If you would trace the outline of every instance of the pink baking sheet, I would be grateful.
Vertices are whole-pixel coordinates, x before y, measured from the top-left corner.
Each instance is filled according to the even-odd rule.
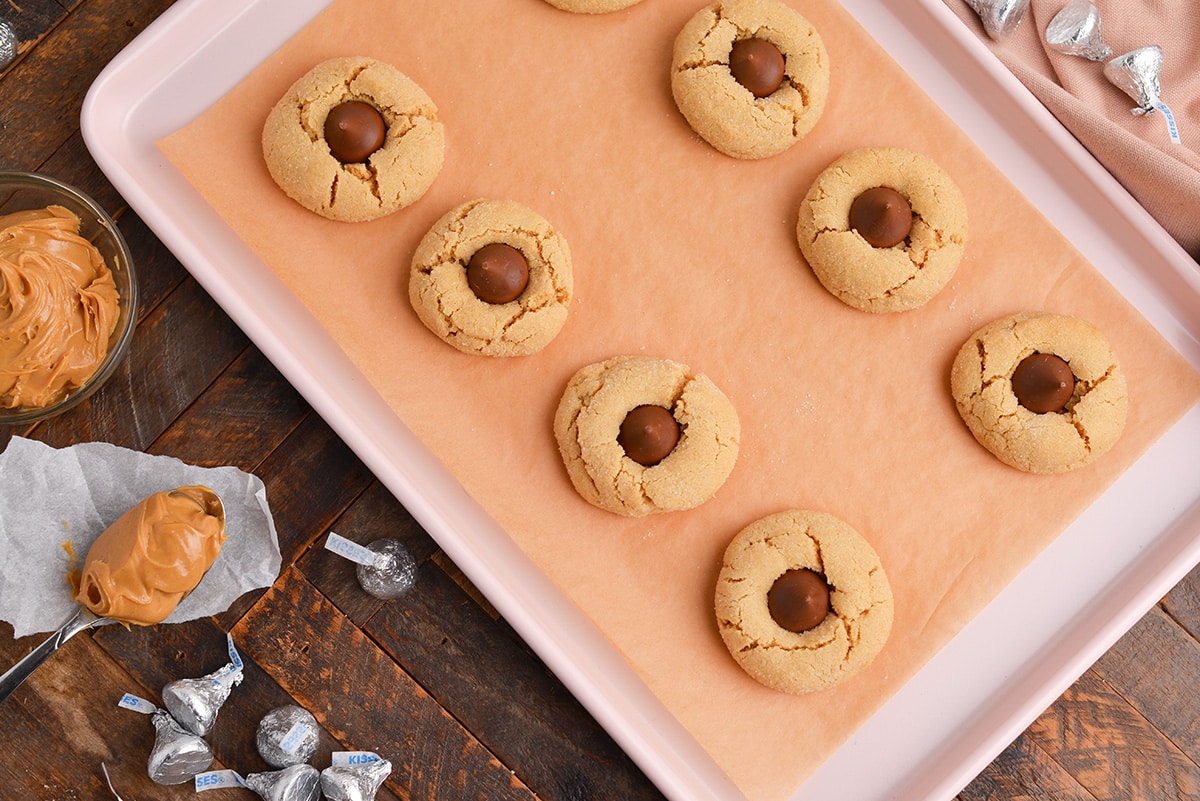
[[[467,25],[460,10],[435,1],[407,3],[401,15],[388,0],[338,1],[199,118],[161,143],[165,154],[321,322],[379,394],[527,554],[617,646],[656,695],[750,799],[784,799],[1200,396],[1200,378],[1151,326],[1022,196],[975,146],[836,3],[813,0],[796,4],[823,33],[834,69],[832,96],[818,128],[800,145],[772,160],[745,163],[719,155],[692,134],[670,100],[666,71],[673,36],[698,6],[690,0],[656,0],[622,14],[597,18],[565,14],[537,0],[510,0],[474,10]],[[850,521],[878,549],[896,594],[896,624],[888,647],[864,674],[833,690],[803,697],[784,696],[757,685],[735,666],[716,635],[710,597],[723,546],[740,527],[763,514],[791,507],[825,509]],[[713,501],[692,512],[631,521],[591,508],[575,494],[563,471],[549,425],[568,376],[588,362],[630,352],[677,359],[706,373],[731,396],[743,423],[743,450],[733,476]],[[439,106],[448,141],[446,164],[433,189],[409,210],[366,225],[329,222],[295,205],[269,180],[259,145],[264,114],[295,79],[321,59],[367,54],[395,64],[423,86]],[[1128,429],[1115,450],[1094,466],[1066,476],[1029,476],[1003,466],[975,443],[958,418],[946,388],[949,361],[972,330],[996,317],[1025,309],[1075,314],[1100,326],[1121,356],[1133,400]],[[906,146],[933,155],[965,192],[971,222],[967,257],[951,285],[924,309],[875,317],[849,308],[824,293],[799,256],[793,232],[797,202],[817,172],[845,150],[866,145]],[[491,360],[460,354],[429,335],[409,308],[405,288],[408,257],[433,220],[459,202],[481,196],[513,198],[542,212],[570,242],[576,265],[576,296],[567,328],[545,352],[519,360]]]
[[[242,328],[418,519],[672,801],[739,801],[744,795],[631,668],[629,662],[474,500],[393,412],[320,322],[163,155],[156,142],[201,114],[328,5],[328,0],[180,0],[103,71],[83,104],[82,127],[89,150],[123,196]],[[1057,537],[790,795],[791,801],[848,797],[912,801],[950,798],[1200,559],[1200,477],[1194,456],[1200,445],[1200,408],[1194,407]],[[1193,365],[1200,365],[1200,279],[1196,266],[938,1],[844,0],[844,6],[1041,211]],[[654,0],[623,13],[642,13]]]

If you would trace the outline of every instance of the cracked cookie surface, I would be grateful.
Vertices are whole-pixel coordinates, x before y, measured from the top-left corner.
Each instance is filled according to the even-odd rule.
[[[813,129],[824,109],[831,81],[828,53],[817,31],[807,19],[779,0],[724,0],[701,9],[683,27],[675,40],[671,69],[671,88],[677,106],[694,131],[717,150],[735,158],[756,159],[775,155],[791,147]],[[768,96],[758,98],[735,79],[730,69],[730,51],[736,41],[751,38],[765,39],[776,47],[785,59],[783,84]]]
[[[567,472],[577,492],[593,505],[621,515],[634,517],[693,508],[711,498],[730,475],[737,457],[741,427],[732,403],[710,379],[684,365],[665,359],[620,356],[586,366],[569,379],[554,418],[554,432]],[[681,431],[675,448],[657,464],[645,467],[628,456],[617,440],[627,413],[641,405],[656,405],[670,410]]]
[[[1115,444],[1124,429],[1128,406],[1127,386],[1116,356],[1104,335],[1090,323],[1075,317],[1045,313],[1022,313],[998,319],[975,332],[961,347],[951,367],[951,392],[960,414],[975,438],[1001,461],[1025,472],[1047,474],[1066,472],[1091,463]],[[1051,354],[1066,361],[1075,379],[1074,391],[1062,411],[1038,413],[1023,407],[1014,391],[1012,377],[1019,364],[1034,353]]]
[[[296,202],[323,217],[346,222],[360,222],[382,217],[413,203],[427,191],[442,168],[444,153],[444,130],[435,105],[421,87],[394,67],[368,57],[339,57],[320,63],[295,82],[271,110],[263,127],[262,144],[264,159],[274,181]],[[386,130],[382,145],[361,163],[342,163],[332,154],[324,136],[325,120],[334,107],[351,100],[366,102],[381,114]]]
[[[799,248],[818,279],[829,292],[851,307],[870,312],[895,312],[921,307],[946,286],[956,271],[963,255],[967,233],[966,201],[958,187],[940,166],[923,154],[900,148],[863,148],[844,154],[818,175],[800,205],[796,231]],[[880,186],[896,190],[911,206],[912,228],[902,242],[892,247],[874,247],[850,225],[850,209],[856,198],[865,191]]]
[[[889,582],[876,552],[856,530],[836,516],[819,511],[789,510],[762,517],[741,530],[728,544],[716,585],[715,608],[718,629],[731,655],[750,676],[770,688],[796,695],[829,688],[855,675],[875,658],[889,638],[894,616],[894,601]],[[816,627],[797,633],[776,623],[768,606],[768,595],[778,578],[788,571],[807,568],[823,576],[830,588],[829,612]]]
[[[512,200],[478,199],[463,204],[446,213],[427,231],[414,252],[409,275],[409,299],[419,318],[431,332],[458,350],[475,355],[503,357],[527,355],[541,350],[559,333],[566,321],[573,290],[572,260],[566,240],[538,213]],[[503,303],[489,303],[477,297],[468,283],[467,264],[479,248],[496,243],[508,245],[520,251],[528,266],[528,284],[516,299]]]
[[[587,13],[591,14],[611,12],[629,7],[636,4],[642,0],[544,0],[549,4],[559,9],[576,13]]]

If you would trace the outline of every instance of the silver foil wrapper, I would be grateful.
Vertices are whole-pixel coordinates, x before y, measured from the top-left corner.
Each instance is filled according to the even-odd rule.
[[[322,771],[320,777],[321,790],[327,801],[373,801],[380,787],[392,771],[392,764],[387,760],[382,759],[365,765],[332,766]]]
[[[244,778],[246,785],[266,801],[317,801],[320,797],[320,772],[308,764],[298,764],[276,771],[250,774]]]
[[[1023,18],[1029,7],[1029,0],[967,0],[968,5],[978,14],[988,35],[997,42],[1006,38],[1014,32]]]
[[[319,738],[317,721],[311,713],[296,705],[285,705],[272,710],[264,716],[257,727],[256,744],[259,754],[268,765],[275,768],[282,768],[308,762],[316,752],[319,744]]]
[[[1137,49],[1112,59],[1105,64],[1103,71],[1108,80],[1133,98],[1137,105],[1132,110],[1134,114],[1142,115],[1153,113],[1161,100],[1160,75],[1162,64],[1162,51],[1160,47],[1153,45]]]
[[[170,682],[162,690],[163,704],[180,725],[195,735],[204,736],[212,729],[221,706],[228,698],[233,688],[242,682],[242,671],[240,667],[230,664],[217,671],[197,679],[182,679]]]
[[[166,785],[182,784],[191,780],[210,766],[213,760],[213,754],[207,742],[183,728],[164,710],[158,710],[150,717],[156,732],[155,742],[148,759],[148,776],[156,783]]]
[[[1065,54],[1078,56],[1094,61],[1100,61],[1110,58],[1114,51],[1103,41],[1099,9],[1091,0],[1072,0],[1052,18],[1045,31],[1046,42],[1052,49]]]
[[[366,546],[371,550],[384,556],[379,566],[358,564],[356,568],[357,579],[364,591],[377,598],[387,600],[396,598],[409,590],[415,584],[417,567],[416,562],[410,551],[399,539],[384,538],[375,541]]]
[[[3,69],[16,59],[18,42],[15,30],[11,24],[6,20],[0,19],[0,69]]]

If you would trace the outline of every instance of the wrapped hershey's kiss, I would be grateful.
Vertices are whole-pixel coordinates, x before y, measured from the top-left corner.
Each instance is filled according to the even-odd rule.
[[[1112,59],[1105,64],[1103,71],[1108,80],[1133,98],[1137,104],[1131,111],[1136,115],[1148,115],[1160,110],[1164,117],[1172,143],[1181,144],[1173,113],[1161,97],[1160,76],[1163,59],[1162,49],[1155,45],[1140,48]]]
[[[10,63],[16,59],[18,42],[16,32],[10,23],[6,20],[0,19],[0,69],[7,67]]]
[[[397,598],[409,590],[415,584],[417,564],[409,549],[399,540],[390,538],[379,539],[366,546],[362,546],[331,531],[327,537],[325,548],[356,563],[356,575],[363,590],[374,597],[386,600]]]
[[[384,538],[371,543],[366,547],[380,555],[372,565],[359,564],[356,568],[356,574],[361,587],[370,595],[385,600],[397,598],[412,587],[416,578],[416,562],[408,549],[399,539]]]
[[[213,754],[209,746],[204,740],[181,727],[169,713],[146,700],[130,693],[125,693],[118,702],[118,707],[136,712],[150,717],[156,733],[155,742],[151,750],[147,767],[149,777],[157,783],[167,785],[180,784],[189,781],[209,767],[213,760]]]
[[[148,759],[148,776],[157,784],[174,785],[192,781],[196,775],[206,770],[213,761],[213,754],[207,742],[183,728],[164,710],[159,709],[152,714],[151,719],[156,732],[155,742]]]
[[[1064,54],[1078,56],[1094,61],[1101,61],[1112,57],[1112,48],[1103,42],[1099,10],[1091,0],[1072,0],[1052,18],[1045,31],[1046,42],[1053,49]]]
[[[1162,52],[1160,47],[1152,45],[1134,50],[1112,59],[1105,64],[1104,73],[1110,82],[1128,94],[1137,103],[1132,113],[1140,115],[1153,113],[1161,97],[1160,76],[1162,64]]]
[[[988,35],[994,40],[1001,41],[1014,32],[1023,18],[1029,6],[1029,0],[967,0],[968,5],[978,14]]]
[[[255,791],[265,801],[317,801],[320,797],[320,774],[315,767],[305,764],[296,764],[277,771],[250,774],[245,777],[245,785]]]
[[[267,713],[259,723],[256,733],[256,744],[259,754],[267,764],[275,768],[281,768],[308,762],[316,752],[319,742],[317,722],[311,713],[297,705],[284,705],[276,708]]]
[[[234,687],[241,683],[243,676],[243,664],[229,636],[228,645],[231,662],[224,667],[200,678],[175,680],[167,684],[162,691],[164,705],[180,725],[195,735],[204,736],[212,729],[221,705],[226,701]]]
[[[392,767],[390,762],[370,752],[334,752],[332,765],[321,772],[321,789],[324,796],[329,801],[374,801],[379,788],[391,773]]]

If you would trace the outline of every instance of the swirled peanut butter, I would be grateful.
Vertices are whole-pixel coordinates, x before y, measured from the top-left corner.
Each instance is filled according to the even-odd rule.
[[[118,295],[111,272],[96,247],[79,235],[79,218],[59,205],[0,216],[0,408],[39,408],[48,406],[85,383],[95,373],[109,352],[109,339],[119,320]]]
[[[90,548],[82,571],[76,600],[96,614],[128,623],[150,625],[163,621],[184,597],[195,588],[217,557],[226,538],[224,511],[220,498],[210,489],[202,486],[188,486],[151,495],[128,511],[101,534]]]

